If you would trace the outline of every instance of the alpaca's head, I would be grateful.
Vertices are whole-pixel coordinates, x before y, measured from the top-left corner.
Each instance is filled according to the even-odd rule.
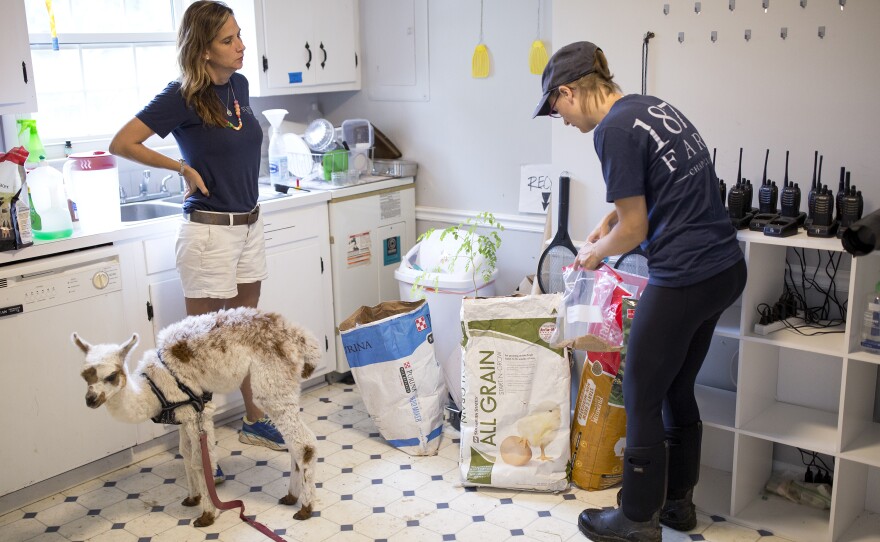
[[[92,345],[83,340],[74,332],[71,337],[73,343],[79,347],[85,355],[85,361],[82,368],[81,375],[88,385],[88,389],[85,398],[87,406],[91,408],[97,408],[102,405],[120,390],[126,386],[127,378],[124,364],[127,357],[138,341],[138,335],[134,333],[129,341],[121,345],[109,344]]]

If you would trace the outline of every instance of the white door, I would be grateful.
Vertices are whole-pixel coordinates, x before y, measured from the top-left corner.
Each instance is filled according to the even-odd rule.
[[[0,21],[0,51],[4,51],[0,58],[0,73],[4,74],[0,80],[0,114],[18,112],[31,112],[36,111],[35,87],[33,79],[34,73],[30,52],[25,11],[23,2],[4,2],[4,14]]]

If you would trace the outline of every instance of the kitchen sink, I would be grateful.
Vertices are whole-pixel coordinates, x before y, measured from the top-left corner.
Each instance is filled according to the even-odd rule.
[[[278,192],[263,192],[262,189],[258,197],[258,202],[262,202],[268,200],[272,200],[288,196],[289,194]],[[177,194],[172,196],[166,197],[161,199],[162,202],[181,205],[184,199],[182,194]]]
[[[174,215],[180,215],[182,211],[180,206],[168,203],[146,202],[131,203],[120,205],[122,222],[130,222],[147,220]]]

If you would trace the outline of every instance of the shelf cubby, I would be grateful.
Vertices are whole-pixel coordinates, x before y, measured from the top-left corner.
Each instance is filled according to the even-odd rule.
[[[866,465],[862,463],[841,459],[836,466],[832,498],[833,528],[832,539],[838,542],[880,542],[880,467]]]
[[[878,399],[876,395],[878,365],[849,358],[846,365],[845,380],[846,393],[844,397],[841,416],[841,458],[863,463],[880,468],[880,423],[874,421],[874,408]]]
[[[703,447],[701,456],[700,481],[694,491],[694,501],[697,507],[703,510],[724,510],[729,515],[731,497],[734,445],[735,435],[732,431],[717,428],[711,425],[706,424],[704,418],[703,435]]]

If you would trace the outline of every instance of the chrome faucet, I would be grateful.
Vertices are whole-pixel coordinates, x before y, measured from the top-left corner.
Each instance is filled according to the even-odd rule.
[[[123,186],[120,183],[119,190],[119,194],[120,204],[125,204],[127,200],[127,195],[125,190]]]
[[[148,195],[149,191],[149,183],[151,174],[149,170],[143,170],[142,179],[139,185],[139,195],[143,197]]]
[[[174,177],[172,176],[174,175],[170,174],[162,178],[160,186],[160,193],[165,194],[170,194],[170,193],[167,187],[167,182]]]

